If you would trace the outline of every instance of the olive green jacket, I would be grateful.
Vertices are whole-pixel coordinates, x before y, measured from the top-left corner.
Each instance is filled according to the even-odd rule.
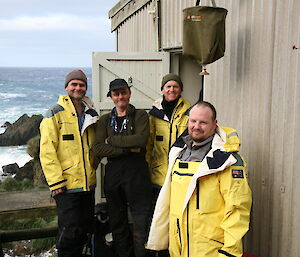
[[[146,111],[142,110],[137,110],[133,105],[129,105],[127,112],[127,116],[128,120],[127,129],[125,129],[119,133],[116,133],[111,126],[112,112],[102,115],[97,123],[95,139],[95,142],[93,147],[93,151],[96,156],[101,159],[104,157],[113,158],[124,155],[129,154],[131,148],[140,148],[144,149],[146,146],[149,135],[149,119]],[[145,155],[145,150],[140,153]],[[104,142],[107,139],[108,144]]]

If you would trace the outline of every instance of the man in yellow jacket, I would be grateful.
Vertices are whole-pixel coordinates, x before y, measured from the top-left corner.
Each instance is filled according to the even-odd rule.
[[[170,148],[176,140],[187,128],[188,116],[187,114],[191,104],[184,98],[180,96],[183,90],[183,83],[178,75],[169,73],[162,78],[162,82],[161,89],[163,97],[154,102],[152,108],[149,112],[150,128],[150,134],[147,146],[147,150],[146,159],[149,165],[152,184],[159,188],[163,185],[168,165],[168,156]]]
[[[244,161],[238,153],[240,142],[234,129],[224,127],[220,128],[217,124],[215,107],[209,103],[203,101],[196,104],[190,111],[188,126],[188,135],[177,141],[172,148],[169,155],[169,167],[166,179],[158,197],[147,243],[147,248],[154,250],[169,249],[171,257],[223,257],[228,256],[242,257],[242,238],[248,230],[252,199],[251,192],[247,181]]]
[[[190,107],[190,102],[181,96],[183,89],[183,84],[181,79],[177,74],[168,73],[162,79],[161,88],[162,94],[162,98],[156,100],[153,104],[152,108],[149,112],[150,133],[147,146],[146,159],[149,166],[152,185],[152,198],[153,210],[160,190],[164,182],[168,165],[168,155],[171,147],[179,136],[186,130],[188,121],[188,111]],[[169,257],[168,251],[160,251],[158,254],[159,257]]]
[[[58,215],[58,232],[56,245],[59,257],[77,257],[82,256],[82,250],[87,239],[87,234],[92,232],[92,227],[94,212],[94,191],[96,184],[96,177],[95,170],[97,163],[94,159],[91,150],[94,141],[95,125],[98,119],[98,115],[93,106],[93,104],[89,98],[85,96],[87,88],[87,76],[80,70],[74,70],[67,75],[65,81],[65,86],[68,96],[60,96],[56,106],[55,106],[47,112],[40,126],[41,137],[40,146],[40,158],[43,170],[49,187],[56,202]]]

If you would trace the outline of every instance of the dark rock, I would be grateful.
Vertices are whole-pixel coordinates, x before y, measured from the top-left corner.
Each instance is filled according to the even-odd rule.
[[[25,179],[27,179],[33,182],[34,185],[40,185],[44,184],[47,185],[47,184],[41,165],[40,160],[39,158],[35,158],[26,163],[23,167],[21,167],[15,176],[14,179],[18,181],[22,181]]]
[[[2,126],[1,124],[1,128],[6,128],[12,125],[10,122],[6,121]]]
[[[14,178],[19,181],[21,181],[25,179],[30,179],[28,180],[33,181],[34,174],[33,170],[34,164],[34,160],[30,160],[30,161],[26,163],[23,167],[21,167],[17,173]]]
[[[24,114],[15,122],[10,126],[7,127],[4,133],[0,134],[0,146],[7,146],[26,145],[27,141],[32,138],[38,135],[39,135],[39,127],[41,120],[42,122],[43,116],[41,115],[34,115],[30,117],[26,114]]]
[[[2,165],[3,174],[6,175],[10,175],[8,174],[12,175],[16,174],[20,169],[17,163],[12,163],[14,164],[10,164],[3,166]]]

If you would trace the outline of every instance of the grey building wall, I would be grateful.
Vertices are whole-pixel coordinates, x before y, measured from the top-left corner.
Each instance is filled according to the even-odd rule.
[[[226,21],[226,52],[224,57],[212,64],[207,66],[210,75],[204,78],[204,99],[213,103],[217,107],[219,124],[235,127],[238,131],[242,142],[242,147],[241,151],[248,164],[249,181],[253,192],[253,204],[251,224],[250,230],[245,239],[245,246],[248,252],[264,257],[300,257],[300,251],[300,180],[299,176],[300,154],[299,146],[300,126],[300,49],[293,49],[293,45],[300,48],[300,1],[258,0],[216,0],[217,6],[228,8],[228,15]],[[194,5],[196,1],[184,0],[170,0],[150,1],[140,0],[134,2],[144,2],[143,8],[137,9],[112,29],[117,32],[117,38],[127,37],[133,40],[121,45],[118,40],[118,50],[123,51],[170,51],[180,55],[182,43],[182,9]],[[199,87],[197,69],[194,62],[184,57],[172,59],[188,86],[184,89],[187,96],[192,96]],[[142,19],[148,20],[149,10],[153,10],[154,5],[158,16],[149,23],[142,23]],[[202,5],[210,5],[210,1],[201,1]],[[111,15],[112,25],[115,18]],[[191,70],[188,65],[194,66]],[[135,20],[134,24],[131,19]]]

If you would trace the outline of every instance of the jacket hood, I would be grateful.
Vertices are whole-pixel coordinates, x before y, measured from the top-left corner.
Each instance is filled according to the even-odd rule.
[[[217,141],[215,136],[213,140],[212,143],[213,147],[228,152],[239,152],[241,143],[236,130],[230,127],[220,127],[218,126],[216,130],[216,134],[220,137]],[[183,148],[185,145],[183,138],[184,137],[188,135],[188,129],[186,129],[176,141],[173,146],[181,148]]]
[[[69,106],[69,103],[72,103],[71,99],[69,96],[64,96],[60,95],[58,100],[57,103],[58,104],[64,107]],[[82,100],[83,104],[89,109],[95,109],[94,105],[90,98],[86,96],[84,96]],[[73,105],[73,103],[72,105],[74,109],[75,110],[74,106]]]

